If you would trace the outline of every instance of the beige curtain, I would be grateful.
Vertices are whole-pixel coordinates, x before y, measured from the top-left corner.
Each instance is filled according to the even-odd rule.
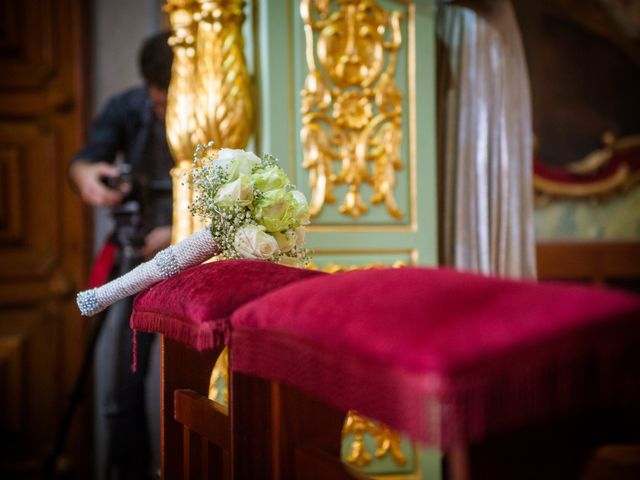
[[[471,0],[466,2],[442,3],[438,11],[437,32],[439,43],[438,55],[439,143],[442,259],[444,264],[481,273],[520,278],[535,278],[535,245],[533,225],[532,154],[532,135],[530,93],[526,64],[520,36],[512,7],[508,0]]]

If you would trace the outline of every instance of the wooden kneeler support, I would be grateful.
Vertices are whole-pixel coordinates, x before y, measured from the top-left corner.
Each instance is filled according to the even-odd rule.
[[[230,419],[226,408],[208,398],[210,376],[216,360],[223,347],[205,352],[198,352],[174,340],[163,338],[162,347],[161,414],[161,466],[163,478],[170,479],[212,478],[229,480],[231,468],[231,448]]]
[[[359,478],[355,476],[355,471],[340,461],[341,432],[346,412],[332,407],[303,393],[291,386],[233,371],[231,378],[233,457],[233,478],[265,480],[305,478],[311,480],[319,479],[331,480]],[[299,476],[304,471],[304,477]]]

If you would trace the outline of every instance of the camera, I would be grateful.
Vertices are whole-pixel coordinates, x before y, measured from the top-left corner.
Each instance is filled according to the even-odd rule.
[[[123,194],[123,199],[121,203],[111,208],[111,215],[114,221],[115,227],[114,233],[112,239],[128,253],[133,253],[144,245],[143,204],[141,192],[142,188],[139,180],[135,178],[131,165],[127,163],[120,163],[118,166],[120,172],[118,176],[114,177],[105,177],[101,180],[107,187],[118,191]]]
[[[131,163],[118,163],[120,174],[115,177],[105,177],[102,181],[106,186],[123,193],[123,199],[121,203],[111,208],[111,215],[116,225],[112,239],[127,252],[133,255],[143,246],[146,233],[157,225],[164,225],[167,218],[171,219],[172,201],[172,185],[169,179],[151,179],[143,172],[132,168]]]

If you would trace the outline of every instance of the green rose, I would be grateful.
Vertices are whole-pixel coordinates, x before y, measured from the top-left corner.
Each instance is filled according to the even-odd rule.
[[[255,182],[256,188],[264,192],[280,189],[284,188],[289,182],[288,178],[283,169],[277,166],[273,166],[257,170],[252,176]]]
[[[304,194],[296,190],[288,192],[284,189],[278,189],[265,192],[259,201],[256,210],[256,217],[268,232],[281,232],[287,230],[290,226],[294,228],[300,225],[304,225],[309,223],[309,208]]]
[[[256,210],[256,217],[268,232],[277,232],[287,230],[293,219],[292,215],[293,211],[289,192],[283,189],[278,189],[265,192],[258,202]]]

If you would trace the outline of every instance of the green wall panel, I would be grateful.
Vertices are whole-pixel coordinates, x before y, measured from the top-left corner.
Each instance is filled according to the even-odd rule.
[[[398,221],[390,216],[383,205],[370,205],[371,188],[367,186],[360,188],[370,210],[358,219],[338,213],[338,208],[347,189],[340,185],[336,190],[337,201],[334,205],[326,204],[319,216],[313,219],[308,231],[308,244],[313,251],[338,250],[372,250],[369,256],[359,253],[357,257],[359,264],[378,263],[380,257],[372,252],[381,250],[415,251],[411,258],[421,264],[434,265],[437,260],[437,207],[435,138],[435,38],[434,34],[435,8],[432,1],[412,2],[382,0],[378,3],[385,9],[400,11],[403,16],[402,27],[403,43],[399,52],[395,80],[402,93],[402,118],[403,140],[401,151],[403,169],[398,172],[395,193],[400,208],[406,216]],[[308,172],[302,165],[303,155],[300,133],[302,125],[300,110],[302,89],[307,71],[303,25],[297,0],[265,0],[257,3],[256,16],[257,31],[255,48],[257,55],[255,65],[258,82],[258,97],[260,106],[257,145],[259,150],[277,155],[297,186],[309,196]]]

